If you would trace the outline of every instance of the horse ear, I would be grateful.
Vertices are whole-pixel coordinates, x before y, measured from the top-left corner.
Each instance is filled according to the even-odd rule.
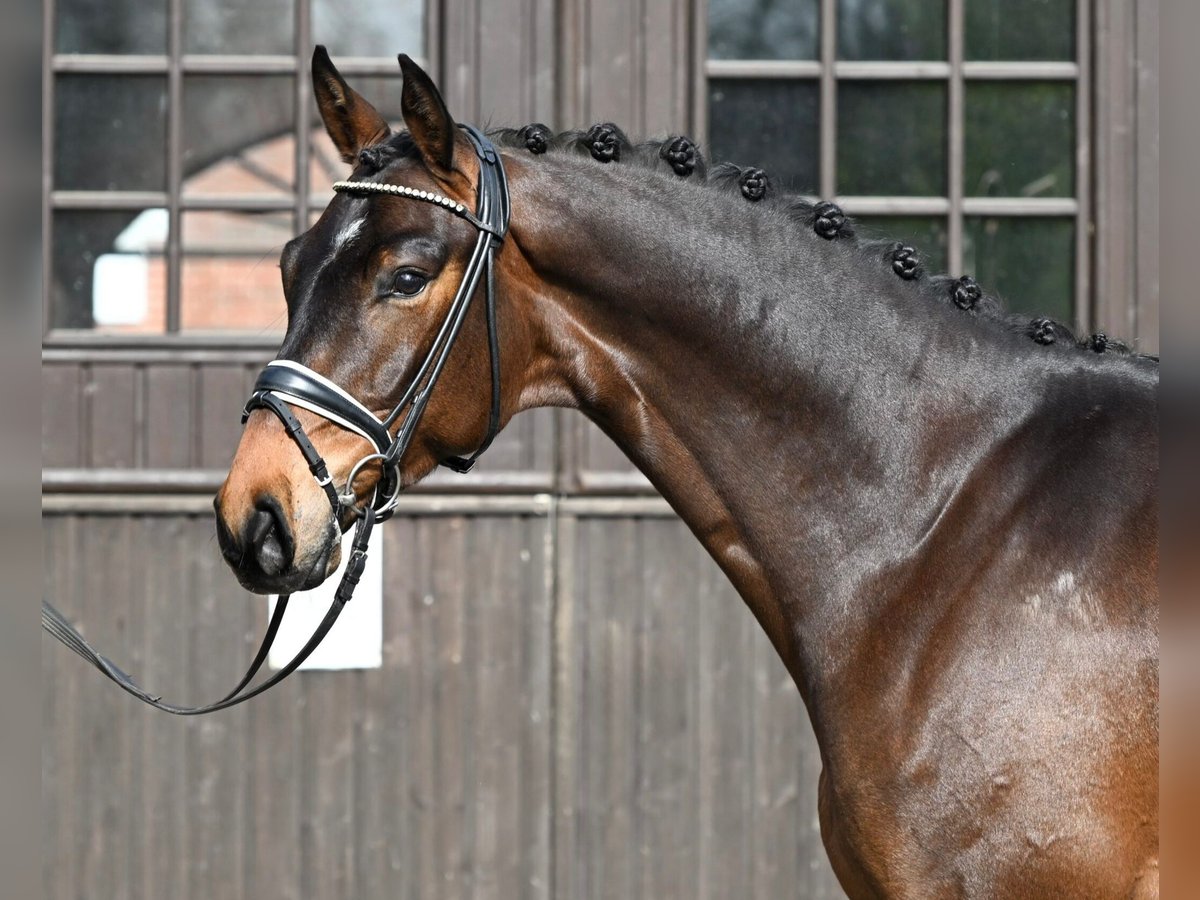
[[[374,107],[349,86],[334,66],[324,46],[318,44],[312,56],[312,79],[315,97],[325,127],[343,160],[351,164],[355,163],[361,150],[382,142],[392,133],[388,124]]]
[[[400,54],[398,58],[403,75],[402,112],[405,123],[425,163],[436,172],[448,173],[452,168],[457,130],[440,93],[427,73],[405,54]]]

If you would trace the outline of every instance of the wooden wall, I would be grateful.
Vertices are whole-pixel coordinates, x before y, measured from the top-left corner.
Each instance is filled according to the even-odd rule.
[[[45,652],[44,850],[46,898],[484,898],[816,898],[840,896],[820,846],[814,801],[819,759],[796,688],[748,612],[689,533],[658,501],[466,497],[421,510],[421,497],[380,534],[386,577],[382,668],[362,671],[306,671],[245,707],[201,719],[175,719],[136,703],[57,645]],[[203,498],[144,498],[137,513],[97,497],[46,506],[46,593],[86,627],[86,634],[159,691],[190,702],[219,695],[247,659],[265,619],[265,603],[238,590],[217,552]]]

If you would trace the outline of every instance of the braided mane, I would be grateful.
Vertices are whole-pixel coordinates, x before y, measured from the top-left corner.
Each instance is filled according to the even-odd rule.
[[[866,240],[857,236],[853,222],[834,202],[810,200],[803,196],[781,190],[763,169],[726,162],[710,167],[697,144],[685,136],[673,134],[662,140],[634,143],[613,123],[599,123],[585,130],[572,130],[556,133],[543,124],[535,123],[518,128],[488,129],[488,135],[498,146],[531,154],[560,153],[589,156],[601,164],[635,165],[663,175],[686,179],[742,198],[746,202],[779,211],[798,225],[824,239],[849,242],[861,255],[863,265],[885,265],[929,303],[951,304],[963,312],[1022,335],[1039,344],[1094,353],[1125,355],[1157,364],[1159,357],[1134,352],[1130,346],[1100,332],[1081,338],[1065,323],[1045,316],[1032,318],[1007,311],[997,296],[987,292],[970,276],[931,275],[925,271],[916,248],[891,240]],[[362,151],[359,163],[375,172],[395,158],[416,153],[407,133],[400,132],[378,147]]]

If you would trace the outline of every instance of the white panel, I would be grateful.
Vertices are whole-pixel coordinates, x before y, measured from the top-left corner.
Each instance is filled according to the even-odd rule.
[[[379,668],[382,662],[382,583],[383,533],[377,529],[368,554],[365,570],[355,593],[322,643],[299,668],[329,670]],[[314,590],[293,594],[286,614],[268,658],[269,665],[276,669],[286,665],[308,640],[330,607],[349,553],[354,533],[353,529],[343,537],[341,569]],[[273,612],[277,596],[272,594],[268,599],[268,613]]]
[[[146,257],[140,255],[108,253],[97,258],[94,265],[93,280],[93,316],[96,326],[140,325],[145,323],[148,310],[148,263]]]

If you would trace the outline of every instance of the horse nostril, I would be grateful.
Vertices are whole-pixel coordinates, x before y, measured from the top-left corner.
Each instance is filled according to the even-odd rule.
[[[278,503],[272,498],[268,497],[259,500],[256,509],[247,522],[245,533],[245,545],[263,573],[268,576],[279,576],[292,565],[294,546],[291,534]]]

